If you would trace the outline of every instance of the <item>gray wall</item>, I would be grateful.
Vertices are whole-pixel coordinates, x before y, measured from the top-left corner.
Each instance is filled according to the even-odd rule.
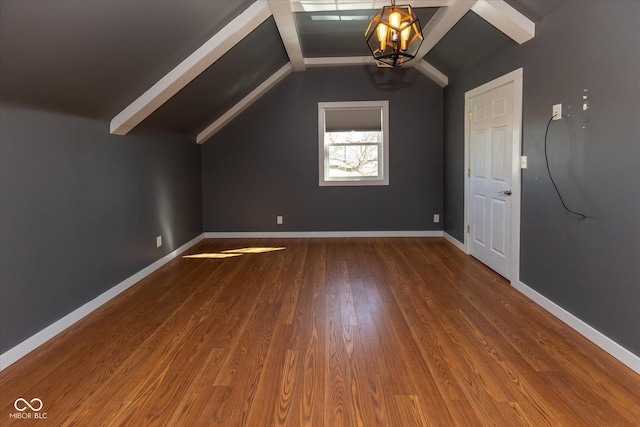
[[[198,235],[202,232],[200,147],[189,138],[182,135],[145,131],[122,137],[109,135],[107,122],[39,111],[2,106],[0,112],[0,351],[1,354]],[[163,235],[163,247],[156,248],[156,235]]]
[[[203,145],[203,183],[204,231],[313,231],[360,230],[441,230],[441,223],[433,224],[433,213],[443,213],[442,154],[442,88],[414,70],[379,70],[375,67],[348,67],[328,69],[311,69],[288,77]],[[317,103],[322,101],[386,100],[390,100],[390,185],[366,187],[319,187],[318,182],[318,158]],[[276,215],[284,215],[284,225],[276,226]]]
[[[640,223],[640,167],[640,79],[640,1],[577,1],[568,4],[537,24],[536,38],[520,46],[509,44],[490,54],[474,65],[453,75],[445,92],[445,231],[462,241],[464,234],[463,214],[464,164],[464,92],[517,68],[524,67],[523,152],[528,156],[528,169],[523,172],[521,239],[521,281],[636,354],[640,355]],[[562,121],[552,123],[548,139],[550,163],[555,178],[569,207],[587,214],[589,218],[583,220],[565,212],[547,175],[543,151],[545,127],[555,103],[562,103],[565,116]],[[582,112],[583,89],[588,89],[590,109]]]

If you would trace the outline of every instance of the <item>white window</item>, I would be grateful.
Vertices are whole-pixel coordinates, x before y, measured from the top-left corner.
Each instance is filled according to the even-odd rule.
[[[389,174],[388,101],[359,101],[355,102],[318,102],[319,143],[319,186],[328,186],[389,185]]]

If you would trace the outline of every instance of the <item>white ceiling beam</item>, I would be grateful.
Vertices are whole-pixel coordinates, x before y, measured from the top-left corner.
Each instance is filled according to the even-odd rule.
[[[271,11],[267,2],[263,0],[259,0],[252,5],[162,78],[138,98],[112,119],[110,126],[110,134],[125,135],[215,62],[271,15]]]
[[[346,11],[351,10],[368,10],[381,9],[382,7],[391,5],[391,0],[335,0],[331,1],[323,0],[291,0],[291,7],[294,12]],[[403,0],[398,3],[405,5],[409,5],[416,8],[423,7],[440,7],[447,6],[456,0]]]
[[[472,8],[474,12],[515,41],[521,44],[535,37],[535,23],[530,20],[508,4],[502,0],[478,0]]]
[[[305,59],[306,66],[310,68],[346,66],[371,65],[376,65],[376,60],[371,56],[359,56],[357,57],[330,57],[308,58]],[[448,85],[448,77],[426,61],[422,60],[416,64],[414,68],[421,73],[432,80],[441,87],[444,87]]]
[[[437,69],[425,60],[421,60],[413,67],[418,71],[425,75],[436,83],[441,87],[446,87],[448,84],[448,77]]]
[[[305,63],[309,68],[344,66],[369,65],[376,65],[376,60],[371,56],[359,56],[357,57],[325,57],[309,58],[305,58]]]
[[[210,138],[227,124],[239,115],[251,105],[279,83],[287,76],[293,72],[292,63],[288,63],[280,69],[251,92],[219,118],[208,126],[201,132],[197,135],[196,142],[200,145]]]
[[[304,71],[305,67],[299,35],[291,5],[290,0],[268,0],[269,5],[289,59],[293,67],[293,71]]]
[[[435,47],[435,46],[458,21],[472,8],[476,0],[458,0],[445,7],[440,8],[432,18],[423,28],[424,39],[416,55],[415,59],[409,61],[408,65],[416,66],[423,57],[431,50]]]

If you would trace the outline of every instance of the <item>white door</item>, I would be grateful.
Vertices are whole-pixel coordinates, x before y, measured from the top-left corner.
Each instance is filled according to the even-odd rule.
[[[512,158],[514,131],[514,83],[511,82],[469,98],[470,113],[469,118],[469,222],[470,254],[506,278],[511,280],[511,255],[512,187],[513,166]]]

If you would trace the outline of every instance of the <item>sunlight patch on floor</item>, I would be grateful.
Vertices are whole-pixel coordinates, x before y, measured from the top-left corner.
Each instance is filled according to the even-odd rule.
[[[271,252],[282,250],[286,250],[286,247],[249,247],[245,248],[221,251],[224,253],[249,254],[249,253],[253,254]]]
[[[237,253],[239,254],[229,253],[199,253],[201,254],[186,255],[182,257],[184,258],[199,259],[218,259],[234,257],[238,256],[242,256],[244,254]]]
[[[215,253],[203,253],[188,255],[183,256],[183,258],[198,259],[221,259],[240,256],[247,254],[259,254],[283,250],[286,250],[286,247],[247,247],[238,249],[226,250]]]

